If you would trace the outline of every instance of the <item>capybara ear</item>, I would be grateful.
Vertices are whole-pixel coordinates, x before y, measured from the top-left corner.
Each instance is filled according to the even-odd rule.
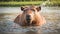
[[[40,11],[41,9],[40,5],[39,7],[36,8],[37,11]]]
[[[21,7],[21,10],[24,11],[24,7]]]

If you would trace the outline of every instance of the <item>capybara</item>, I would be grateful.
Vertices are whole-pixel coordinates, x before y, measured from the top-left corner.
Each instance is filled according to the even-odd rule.
[[[20,24],[18,25],[27,26],[41,26],[46,23],[46,21],[44,17],[40,14],[41,7],[39,6],[22,6],[21,9],[23,12],[23,13],[18,15],[15,19],[14,22]]]

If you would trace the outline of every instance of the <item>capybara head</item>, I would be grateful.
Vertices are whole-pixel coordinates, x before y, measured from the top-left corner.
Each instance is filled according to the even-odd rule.
[[[40,5],[39,7],[35,6],[24,6],[22,7],[21,8],[22,12],[23,10],[23,15],[25,20],[28,25],[30,25],[35,19],[35,15],[38,14],[41,9]]]

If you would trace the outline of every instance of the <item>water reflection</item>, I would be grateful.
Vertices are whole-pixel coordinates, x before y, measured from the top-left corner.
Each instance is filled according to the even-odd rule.
[[[46,7],[42,8],[42,11],[45,11],[40,13],[41,13],[46,19],[47,20],[47,23],[43,25],[41,28],[40,26],[29,26],[29,27],[23,27],[18,25],[19,25],[13,22],[14,17],[15,18],[17,16],[16,14],[0,14],[0,32],[1,32],[1,34],[59,34],[60,33],[60,12],[57,12],[57,11],[60,11],[60,8],[58,10],[54,8],[53,9],[52,11],[50,8],[47,7],[47,8]],[[11,8],[12,9],[12,8]],[[57,10],[57,11],[56,11]],[[49,11],[49,12],[48,12]],[[51,12],[50,12],[51,11]]]

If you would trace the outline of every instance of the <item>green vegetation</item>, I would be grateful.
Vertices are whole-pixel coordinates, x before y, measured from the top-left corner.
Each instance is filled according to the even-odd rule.
[[[0,6],[18,6],[29,5],[39,5],[43,3],[43,1],[30,1],[20,2],[13,1],[9,2],[0,2]]]
[[[45,6],[60,6],[60,1],[45,1]]]
[[[12,6],[10,7],[14,6],[12,7],[16,6],[15,7],[27,5],[41,5],[41,4],[45,6],[60,6],[60,0],[0,0],[0,6],[4,7],[5,5],[7,7]]]
[[[9,2],[10,1],[18,1],[16,2],[23,1],[43,1],[41,0],[0,0],[1,1],[5,2],[5,1]],[[45,1],[47,0],[42,0]]]

